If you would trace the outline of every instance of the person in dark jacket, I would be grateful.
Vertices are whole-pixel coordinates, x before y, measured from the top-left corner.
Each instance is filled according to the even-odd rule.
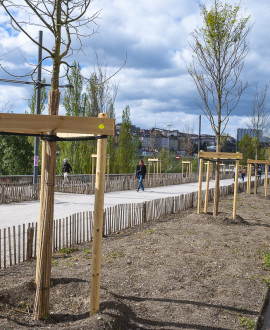
[[[141,187],[142,191],[144,191],[143,180],[145,178],[146,172],[146,166],[144,164],[143,160],[140,160],[136,170],[136,176],[139,180],[138,186],[136,190],[138,192]]]
[[[63,169],[62,167],[62,172],[64,176],[64,183],[67,183],[69,181],[68,178],[68,174],[72,172],[72,168],[70,164],[69,165],[68,160],[66,157],[64,160]]]

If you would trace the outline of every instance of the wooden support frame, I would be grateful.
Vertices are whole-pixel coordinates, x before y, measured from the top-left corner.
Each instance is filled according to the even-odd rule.
[[[161,167],[162,161],[156,158],[152,159],[149,158],[148,161],[148,182],[150,179],[150,168],[151,162],[153,162],[154,168],[154,173],[153,171],[154,177],[154,178],[158,178],[159,175],[161,179]],[[160,167],[159,165],[160,163]]]
[[[211,152],[207,153],[209,152],[200,151],[198,155],[199,159],[208,159],[208,168],[206,182],[206,193],[204,213],[207,213],[208,201],[209,179],[210,175],[209,174],[210,164],[209,160],[216,159],[231,159],[236,160],[236,165],[235,182],[234,193],[233,214],[233,219],[236,219],[237,198],[238,186],[238,182],[239,160],[243,158],[243,154],[239,153],[233,153]],[[201,187],[202,183],[200,179],[199,179],[198,200],[198,214],[200,214],[200,208],[199,203],[201,203]]]
[[[56,141],[46,141],[42,142],[42,161],[41,180],[39,234],[38,243],[36,278],[36,293],[34,307],[34,318],[38,320],[49,316],[49,294],[51,271],[52,235],[54,207],[54,191],[56,164]],[[58,116],[58,111],[60,96],[59,90],[51,90],[49,93],[48,106],[49,115],[40,115],[16,114],[4,113],[0,114],[0,132],[23,134],[33,134],[56,135],[61,134],[65,136],[70,135],[82,136],[83,135],[114,135],[115,125],[115,120],[111,118],[107,118],[107,114],[101,113],[98,118],[65,116]],[[103,217],[106,156],[107,137],[98,140],[97,167],[97,177],[95,191],[94,222],[94,234],[92,260],[91,294],[90,313],[92,315],[99,310],[100,271]]]
[[[91,158],[92,160],[92,185],[94,182],[95,166],[95,161],[97,158],[97,154],[92,154]],[[109,181],[109,175],[110,173],[109,168],[110,160],[110,156],[108,153],[106,156],[106,167],[107,181]]]
[[[86,117],[65,116],[47,115],[18,114],[11,113],[0,113],[0,132],[11,132],[27,134],[46,134],[50,131],[50,134],[65,133],[76,133],[76,137],[83,134],[102,135],[114,135],[114,124],[115,120],[112,118]]]
[[[187,165],[186,168],[186,177],[191,178],[192,178],[192,161],[182,161],[182,178],[184,175],[184,166]]]
[[[252,169],[252,165],[255,165],[255,170],[254,189],[254,194],[257,194],[257,165],[260,164],[264,164],[265,166],[265,179],[264,183],[265,189],[265,196],[268,196],[268,166],[270,165],[270,161],[266,160],[261,160],[247,159],[247,169],[248,167],[247,174],[247,194],[250,194],[251,192],[251,181]]]

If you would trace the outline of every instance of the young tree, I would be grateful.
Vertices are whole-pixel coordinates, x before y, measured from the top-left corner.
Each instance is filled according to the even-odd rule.
[[[255,150],[253,140],[250,136],[246,134],[239,142],[238,146],[241,153],[243,153],[243,159],[240,161],[241,165],[246,165],[247,163],[247,159],[254,159],[255,155]]]
[[[1,158],[0,167],[0,175],[31,175],[33,171],[32,167],[33,151],[33,147],[26,136],[8,136],[2,135],[4,136],[0,136],[0,160]]]
[[[69,66],[65,59],[68,56],[72,54],[76,47],[72,46],[72,42],[75,37],[79,44],[79,50],[82,46],[82,38],[91,36],[93,32],[87,35],[85,28],[90,27],[91,23],[95,23],[95,20],[98,16],[98,12],[91,16],[88,16],[88,10],[92,0],[47,0],[23,0],[19,1],[11,0],[0,0],[2,7],[10,18],[12,26],[21,31],[34,43],[39,45],[34,36],[29,33],[34,29],[29,29],[29,25],[33,25],[49,32],[53,40],[53,46],[51,49],[42,45],[42,49],[48,54],[41,60],[50,59],[52,63],[51,90],[49,94],[48,111],[49,115],[57,115],[59,106],[60,96],[59,88],[60,70],[61,65]],[[49,315],[49,292],[51,271],[52,229],[54,202],[54,181],[56,165],[56,142],[46,141],[43,145],[45,158],[43,172],[42,174],[44,178],[41,194],[43,201],[41,204],[40,231],[39,235],[40,239],[37,257],[37,287],[34,308],[34,318],[38,320]],[[29,73],[31,75],[35,72],[36,68]]]
[[[63,159],[67,158],[72,166],[73,172],[79,174],[86,173],[90,173],[90,168],[91,154],[96,153],[96,141],[71,141],[67,142],[62,142],[58,143],[59,153],[57,160],[57,173],[62,174]],[[74,62],[70,74],[68,74],[67,78],[69,82],[73,87],[72,89],[66,90],[64,96],[63,105],[65,108],[67,116],[88,116],[87,107],[87,99],[86,95],[83,91],[83,78],[81,74],[81,69],[79,63]]]
[[[200,97],[196,102],[207,117],[216,136],[217,152],[220,152],[220,138],[224,131],[229,120],[230,115],[237,105],[245,88],[247,88],[247,83],[243,83],[240,77],[244,63],[244,59],[247,54],[248,48],[246,38],[251,28],[249,24],[249,17],[242,17],[239,6],[233,6],[218,0],[214,0],[212,7],[208,10],[205,5],[201,5],[201,12],[203,20],[203,27],[196,29],[192,34],[193,41],[190,44],[193,54],[193,60],[188,71],[193,79]],[[218,216],[219,170],[219,161],[216,164],[215,187],[214,208],[213,215]]]
[[[122,121],[121,128],[119,134],[119,140],[118,147],[116,151],[115,173],[122,173],[120,174],[128,173],[132,173],[134,170],[134,166],[133,162],[134,158],[134,150],[132,133],[131,126],[130,114],[130,110],[129,106],[125,106],[127,107],[123,110],[122,117]]]
[[[267,134],[269,130],[269,113],[266,108],[265,105],[266,98],[267,96],[268,86],[267,84],[259,91],[258,85],[255,82],[254,87],[255,85],[255,91],[252,106],[250,122],[249,128],[253,129],[254,133],[255,151],[255,159],[258,159],[258,154],[260,145],[260,141],[263,136],[267,135]]]

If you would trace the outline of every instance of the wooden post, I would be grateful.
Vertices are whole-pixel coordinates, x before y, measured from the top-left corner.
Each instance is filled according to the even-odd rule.
[[[265,164],[264,179],[265,195],[266,196],[267,196],[268,184],[268,164]]]
[[[259,165],[255,164],[255,172],[254,187],[254,192],[255,196],[257,194],[258,180],[257,182],[258,172],[258,166]]]
[[[250,194],[251,192],[251,179],[252,169],[252,165],[250,164],[248,164],[248,175],[247,190],[247,194]]]
[[[149,183],[150,175],[150,162],[148,159],[148,181]]]
[[[160,178],[162,176],[161,172],[162,162],[160,160]]]
[[[199,181],[198,198],[198,203],[197,214],[200,214],[201,212],[201,197],[202,185],[203,169],[203,160],[204,159],[200,158],[199,177]]]
[[[94,182],[94,174],[95,176],[94,172],[95,164],[95,159],[96,158],[92,157],[92,185]]]
[[[37,258],[37,268],[36,272],[37,276],[36,283],[36,293],[34,307],[34,319],[39,320],[43,317],[49,317],[49,293],[51,273],[52,236],[54,205],[54,190],[56,166],[56,142],[46,141],[43,144],[43,156],[45,153],[45,159],[41,161],[44,162],[44,168],[42,174],[43,185],[41,193],[42,198],[40,201],[41,208],[40,213],[40,219],[39,248]],[[48,115],[57,115],[59,106],[60,96],[59,90],[52,90],[49,92],[48,107]],[[48,132],[52,134],[55,132]]]
[[[192,160],[190,163],[190,178],[192,178]]]
[[[27,261],[31,261],[32,257],[33,245],[34,229],[34,227],[29,227],[27,230]]]
[[[146,223],[147,220],[146,215],[147,215],[146,210],[146,202],[143,203],[142,218],[142,223]]]
[[[219,182],[220,162],[218,158],[216,161],[215,182],[214,200],[213,215],[214,216],[218,216],[218,212],[219,196]],[[220,152],[220,145],[217,144],[216,148],[217,152]]]
[[[107,139],[99,139],[97,143],[97,157],[96,176],[95,193],[94,216],[93,242],[92,255],[91,287],[90,298],[90,316],[92,316],[99,311],[100,299],[100,274],[101,268],[102,246],[103,218],[104,196],[105,175],[106,161],[106,153]],[[97,116],[100,118],[106,118],[108,114],[101,113]]]
[[[207,167],[206,184],[205,198],[204,213],[207,214],[208,208],[208,202],[209,188],[210,172],[210,161],[207,162]]]
[[[236,215],[237,201],[238,184],[238,180],[239,166],[239,160],[236,160],[236,164],[235,177],[234,196],[233,209],[233,219],[236,219]]]

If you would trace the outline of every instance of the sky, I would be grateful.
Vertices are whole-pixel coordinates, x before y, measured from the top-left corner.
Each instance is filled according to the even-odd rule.
[[[192,55],[189,43],[191,39],[191,34],[196,28],[201,26],[200,1],[196,0],[95,0],[90,6],[89,11],[90,15],[100,10],[98,21],[98,31],[92,37],[83,40],[83,51],[66,59],[70,64],[75,60],[81,65],[83,74],[87,76],[92,73],[96,64],[96,53],[105,66],[108,75],[116,73],[126,60],[125,66],[111,79],[111,84],[118,84],[118,92],[115,104],[116,122],[121,122],[122,111],[128,104],[130,111],[132,124],[147,129],[154,127],[189,132],[198,133],[200,114],[202,119],[201,133],[214,134],[209,122],[194,100],[199,97],[193,81],[187,71],[187,66],[191,63]],[[248,36],[249,51],[245,59],[245,64],[241,78],[249,83],[249,88],[245,90],[239,104],[232,114],[225,132],[235,137],[237,128],[246,128],[250,122],[250,118],[255,82],[260,88],[269,83],[270,64],[270,4],[269,0],[245,0],[240,4],[245,16],[250,15],[252,29]],[[14,75],[24,75],[32,68],[30,63],[37,63],[38,47],[22,33],[12,29],[4,10],[0,6],[0,65]],[[30,85],[13,84],[0,82],[0,112],[11,106],[14,113],[24,113],[27,108],[27,101],[34,91]],[[43,30],[43,44],[49,48],[53,45],[48,31]],[[33,36],[38,37],[38,26],[33,26],[28,28]],[[7,75],[0,67],[0,78],[15,79]],[[43,69],[43,77],[50,81],[50,74]],[[269,97],[266,101],[267,111],[270,107]],[[213,2],[209,0],[204,2],[208,7]],[[65,115],[64,108],[60,107],[60,114]],[[31,78],[20,78],[26,80]],[[22,16],[21,12],[17,14]]]

